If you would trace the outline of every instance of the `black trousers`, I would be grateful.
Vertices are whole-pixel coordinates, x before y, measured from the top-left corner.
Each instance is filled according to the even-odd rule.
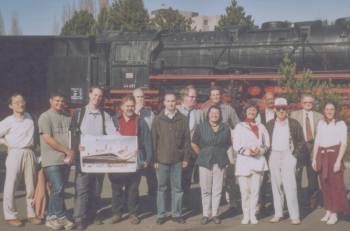
[[[147,168],[141,169],[139,170],[142,177],[143,175],[146,179],[147,184],[148,188],[148,194],[149,196],[153,196],[155,197],[157,193],[157,188],[158,186],[156,172],[155,168],[152,166],[148,166]]]
[[[133,173],[112,173],[108,174],[108,176],[112,186],[112,212],[115,214],[123,214],[123,208],[126,201],[129,214],[137,214],[139,207],[139,185],[141,176],[139,172]]]
[[[194,170],[194,169],[196,166],[196,156],[192,155],[190,159],[189,158],[188,166],[182,170],[182,186],[184,194],[184,195],[183,199],[187,202],[189,202],[190,198],[190,191],[192,182],[192,178]],[[185,202],[184,204],[186,204]]]
[[[94,220],[98,210],[100,207],[101,195],[103,184],[104,177],[105,173],[84,173],[78,168],[76,169],[75,184],[75,200],[74,211],[73,215],[76,222],[81,222],[89,220]]]

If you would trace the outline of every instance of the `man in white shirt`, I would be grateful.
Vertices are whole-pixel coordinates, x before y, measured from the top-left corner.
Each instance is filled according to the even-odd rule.
[[[297,182],[300,193],[299,199],[302,207],[313,210],[320,202],[321,197],[320,190],[318,184],[317,173],[313,170],[312,165],[312,154],[317,125],[322,118],[321,114],[313,110],[314,100],[314,96],[306,94],[301,97],[301,104],[302,108],[301,110],[293,111],[290,116],[299,122],[303,129],[304,136],[306,145],[301,157],[300,162],[300,168],[297,175]],[[305,195],[302,194],[304,184],[307,185]]]
[[[285,193],[289,215],[291,220],[291,224],[295,225],[300,224],[300,218],[297,194],[296,175],[296,171],[297,161],[304,145],[304,140],[302,128],[296,119],[288,118],[288,113],[287,111],[288,107],[287,100],[283,98],[276,98],[275,101],[276,119],[270,120],[266,125],[271,141],[271,152],[269,160],[269,165],[271,177],[271,181],[275,213],[274,217],[269,222],[275,223],[279,222],[283,217],[284,195]]]
[[[76,195],[73,218],[74,216],[76,230],[84,230],[89,223],[93,221],[96,224],[102,224],[102,221],[98,213],[100,206],[102,188],[104,177],[104,173],[85,173],[81,171],[79,160],[77,164],[75,187]],[[73,118],[73,126],[77,136],[82,135],[91,135],[96,136],[109,135],[113,135],[117,134],[116,128],[110,115],[102,109],[103,92],[101,88],[95,86],[90,88],[89,93],[89,103],[84,107],[78,110]]]
[[[23,224],[19,218],[14,203],[14,197],[16,189],[16,182],[19,176],[24,176],[24,179],[26,190],[27,214],[28,220],[31,224],[40,224],[41,220],[36,217],[33,205],[34,205],[34,194],[36,174],[35,165],[35,158],[33,150],[34,142],[34,124],[30,114],[25,112],[26,108],[26,102],[23,96],[19,94],[15,94],[10,97],[9,106],[13,113],[12,115],[7,117],[0,122],[0,136],[1,140],[8,148],[8,155],[6,161],[6,177],[4,187],[3,206],[6,223],[15,226],[22,226]]]

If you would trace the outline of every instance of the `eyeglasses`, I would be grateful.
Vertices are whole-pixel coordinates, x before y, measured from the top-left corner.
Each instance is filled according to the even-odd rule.
[[[277,106],[275,107],[276,111],[286,111],[287,109],[287,107],[283,106]]]

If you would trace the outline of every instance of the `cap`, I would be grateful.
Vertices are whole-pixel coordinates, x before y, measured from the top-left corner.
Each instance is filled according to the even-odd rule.
[[[284,98],[276,98],[274,102],[276,108],[276,106],[287,106],[288,104],[286,99]]]

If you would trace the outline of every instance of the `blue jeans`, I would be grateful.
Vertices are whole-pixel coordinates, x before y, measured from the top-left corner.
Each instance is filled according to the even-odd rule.
[[[51,186],[51,191],[49,199],[48,206],[47,216],[50,218],[61,218],[66,216],[66,212],[64,200],[64,190],[65,182],[66,182],[69,171],[69,167],[65,165],[56,165],[54,166],[49,166],[44,168],[45,175],[47,179]]]
[[[183,196],[182,181],[182,166],[181,161],[173,164],[159,164],[157,171],[158,184],[157,205],[157,218],[165,217],[166,213],[166,205],[165,200],[168,189],[169,181],[170,179],[171,193],[171,209],[172,217],[180,217],[182,214],[182,200]]]

